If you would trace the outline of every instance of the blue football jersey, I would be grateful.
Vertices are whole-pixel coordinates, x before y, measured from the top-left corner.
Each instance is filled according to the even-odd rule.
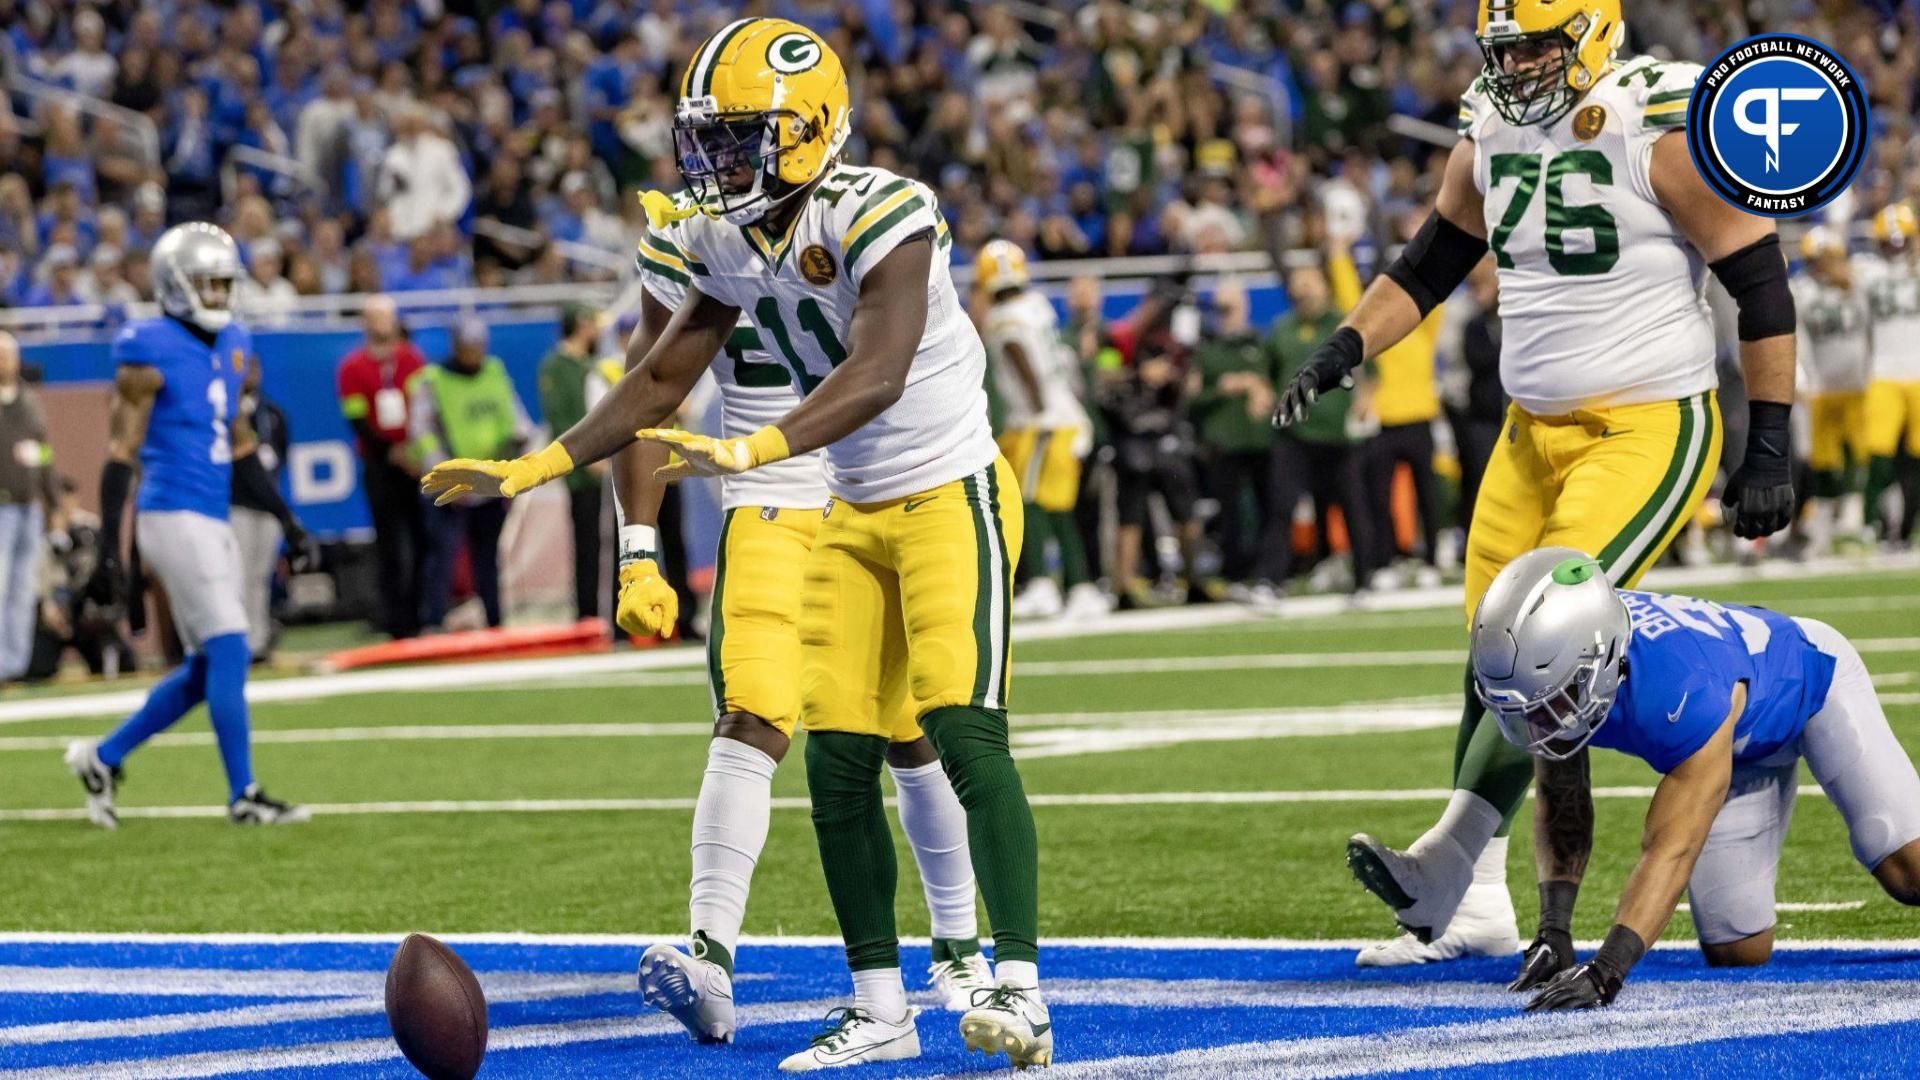
[[[235,322],[222,330],[210,346],[179,321],[166,316],[129,323],[114,339],[111,354],[116,365],[146,365],[160,370],[165,382],[154,403],[146,436],[139,453],[142,474],[136,509],[152,511],[192,511],[224,521],[228,517],[232,453],[229,428],[238,408],[248,355],[253,351],[249,330]]]
[[[1763,609],[1678,596],[1621,590],[1633,622],[1625,680],[1606,721],[1597,728],[1591,742],[1639,757],[1661,773],[1670,771],[1707,744],[1731,711],[1734,686],[1745,682],[1747,702],[1734,730],[1734,760],[1741,763],[1761,761],[1798,739],[1808,719],[1823,707],[1832,679],[1835,659],[1814,647],[1791,617]]]

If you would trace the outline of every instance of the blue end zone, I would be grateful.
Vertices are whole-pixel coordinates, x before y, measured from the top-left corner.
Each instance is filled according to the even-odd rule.
[[[1785,1076],[1911,1072],[1920,1055],[1920,955],[1902,946],[1784,950],[1768,968],[1709,972],[1690,949],[1658,950],[1642,963],[1615,1008],[1581,1016],[1524,1017],[1503,986],[1512,961],[1474,961],[1406,969],[1357,969],[1349,949],[1049,946],[1042,962],[1058,1035],[1056,1075],[1135,1076],[1151,1072],[1244,1077],[1304,1073],[1494,1076],[1549,1057],[1556,1076],[1659,1076],[1746,1071]],[[380,1002],[389,942],[6,942],[0,938],[0,1080],[60,1076],[218,1075],[333,1078],[414,1077],[392,1048]],[[672,1024],[642,1011],[633,987],[634,945],[455,943],[488,990],[492,1036],[484,1077],[771,1075],[780,1058],[800,1047],[849,985],[837,946],[748,944],[742,948],[736,995],[743,1008],[739,1041],[731,1047],[697,1048]],[[927,1010],[919,1020],[924,1054],[917,1061],[860,1069],[870,1077],[970,1074],[1006,1068],[962,1052],[952,1013]],[[908,948],[909,989],[922,989],[925,952]]]

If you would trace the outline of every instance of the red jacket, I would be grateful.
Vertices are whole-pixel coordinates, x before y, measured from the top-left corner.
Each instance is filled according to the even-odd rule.
[[[409,378],[426,364],[425,358],[411,342],[403,340],[395,343],[390,363],[383,365],[364,344],[348,354],[337,369],[337,382],[342,411],[349,424],[362,419],[387,444],[404,444],[407,440],[408,402],[405,389]],[[360,450],[363,455],[383,454],[385,448],[370,446],[362,436]]]

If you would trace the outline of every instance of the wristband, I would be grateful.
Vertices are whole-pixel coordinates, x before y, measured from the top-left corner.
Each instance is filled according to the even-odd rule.
[[[1577,882],[1551,880],[1538,883],[1540,911],[1539,928],[1541,932],[1553,931],[1570,932],[1571,922],[1579,887]]]
[[[1594,963],[1605,968],[1617,978],[1623,979],[1630,970],[1645,954],[1647,947],[1643,939],[1633,929],[1621,924],[1615,924],[1592,959]]]
[[[569,453],[559,441],[555,440],[546,447],[538,452],[528,456],[528,460],[539,467],[542,476],[541,483],[569,475],[574,470],[574,463]]]
[[[1365,356],[1365,349],[1362,337],[1357,330],[1350,326],[1341,326],[1321,345],[1319,351],[1337,356],[1341,363],[1341,376],[1348,374],[1363,363]]]
[[[656,558],[657,549],[657,531],[653,526],[641,525],[626,525],[619,528],[618,541],[618,564],[623,565],[636,560]]]
[[[1750,400],[1749,405],[1749,424],[1746,456],[1751,459],[1757,454],[1785,459],[1791,442],[1790,435],[1791,404],[1759,400]]]
[[[745,442],[752,455],[754,466],[785,460],[791,456],[788,442],[783,432],[776,426],[766,425],[745,438]]]

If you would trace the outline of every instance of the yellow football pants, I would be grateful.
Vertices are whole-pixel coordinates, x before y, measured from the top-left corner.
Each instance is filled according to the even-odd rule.
[[[1864,463],[1869,454],[1867,415],[1867,397],[1864,391],[1813,395],[1809,401],[1810,445],[1807,466],[1817,472],[1837,472],[1846,468],[1850,457],[1855,464]]]
[[[1076,505],[1080,486],[1081,462],[1074,452],[1077,430],[1073,428],[1047,429],[1029,428],[1006,431],[997,440],[1001,452],[1011,467],[1027,500],[1046,511],[1059,512],[1072,511]]]
[[[1869,455],[1877,457],[1893,457],[1900,451],[1903,441],[1908,455],[1920,456],[1920,381],[1897,381],[1875,380],[1866,391],[1865,415],[1866,445]]]
[[[1721,454],[1722,431],[1716,398],[1711,392],[1676,401],[1583,410],[1564,416],[1534,416],[1510,405],[1507,421],[1485,473],[1472,516],[1466,560],[1466,609],[1469,618],[1494,578],[1511,560],[1539,546],[1569,546],[1594,556],[1617,586],[1631,587],[1657,559],[1691,517],[1712,482]]]
[[[791,738],[800,714],[802,581],[824,515],[813,509],[742,507],[726,511],[719,542],[707,650],[708,672],[716,715],[739,712],[757,716]],[[889,725],[885,733],[895,742],[909,742],[922,737],[913,701],[900,695],[877,704]]]
[[[910,497],[867,504],[832,502],[806,566],[801,619],[801,717],[806,730],[888,735],[896,728],[886,703],[910,696],[922,716],[936,708],[959,705],[1004,710],[1009,696],[1009,577],[1022,549],[1023,527],[1019,489],[1010,465],[1002,457],[990,468]]]

